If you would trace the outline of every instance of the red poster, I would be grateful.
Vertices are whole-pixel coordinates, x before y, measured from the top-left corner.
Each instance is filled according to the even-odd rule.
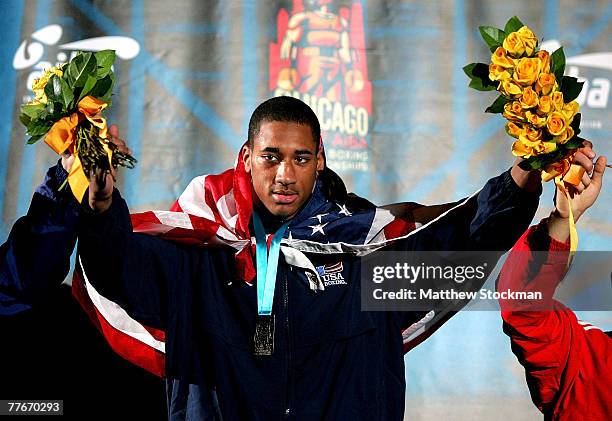
[[[289,95],[300,99],[310,105],[320,120],[328,160],[331,167],[338,170],[367,171],[369,166],[368,149],[372,106],[371,83],[368,79],[362,5],[358,0],[350,6],[337,7],[332,0],[306,1],[294,0],[292,10],[280,9],[277,16],[277,39],[269,45],[269,88],[274,96]]]

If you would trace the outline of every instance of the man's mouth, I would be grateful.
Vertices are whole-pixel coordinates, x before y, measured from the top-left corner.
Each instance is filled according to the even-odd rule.
[[[277,203],[284,204],[290,204],[294,202],[297,198],[298,197],[297,193],[289,191],[274,191],[273,190],[272,195],[273,200]]]

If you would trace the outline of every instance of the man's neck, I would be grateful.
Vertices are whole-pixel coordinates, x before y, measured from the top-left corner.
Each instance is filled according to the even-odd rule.
[[[281,225],[286,222],[292,218],[284,218],[271,214],[265,207],[260,205],[254,207],[254,211],[256,211],[261,220],[265,230],[266,234],[270,234],[276,232]]]

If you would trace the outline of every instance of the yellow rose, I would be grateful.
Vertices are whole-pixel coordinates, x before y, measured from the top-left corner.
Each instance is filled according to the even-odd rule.
[[[572,127],[568,126],[564,132],[560,135],[553,138],[554,142],[558,143],[559,144],[564,144],[572,138],[574,137],[574,131]]]
[[[48,75],[43,74],[40,78],[34,79],[34,81],[32,86],[32,90],[35,91],[44,89],[48,81],[50,76]]]
[[[525,52],[525,45],[520,35],[516,32],[511,32],[504,40],[502,46],[509,54],[515,58],[521,57]]]
[[[552,101],[550,96],[546,95],[539,97],[539,102],[537,111],[539,115],[544,115],[548,114],[551,110],[552,106]]]
[[[515,65],[515,60],[510,57],[508,57],[507,52],[504,48],[498,47],[492,55],[491,58],[491,62],[496,65],[500,66],[504,68],[513,68]]]
[[[540,74],[540,68],[541,64],[539,58],[521,58],[518,62],[513,75],[513,79],[521,86],[529,86],[536,82]]]
[[[546,124],[548,130],[550,134],[554,136],[558,136],[564,133],[568,127],[568,123],[564,115],[560,112],[556,111],[549,114]]]
[[[45,70],[40,78],[35,79],[32,86],[32,90],[35,94],[35,98],[34,102],[47,104],[47,98],[44,90],[49,80],[52,75],[56,75],[60,77],[64,76],[62,70],[55,67],[50,68]]]
[[[557,144],[554,142],[540,142],[536,148],[535,148],[538,153],[539,154],[543,154],[552,152],[557,149]]]
[[[493,81],[498,81],[505,80],[510,78],[510,74],[507,69],[506,69],[501,66],[495,64],[491,64],[489,67],[489,79]]]
[[[512,153],[516,156],[527,158],[534,156],[551,152],[557,149],[557,145],[553,142],[545,142],[541,141],[531,142],[526,143],[520,139],[513,143],[512,149]]]
[[[544,117],[530,111],[526,111],[525,116],[526,120],[534,126],[538,128],[544,127],[546,124],[547,119]]]
[[[57,67],[53,67],[49,69],[49,73],[50,72],[58,76],[58,77],[62,77],[63,75],[63,70],[62,70],[66,63],[63,63],[59,68]]]
[[[518,35],[522,41],[525,47],[525,53],[529,56],[533,55],[534,51],[538,44],[537,38],[533,32],[527,27],[523,25],[518,31]]]
[[[534,151],[535,152],[533,148],[524,144],[519,140],[518,140],[513,143],[512,147],[512,151],[513,155],[518,156],[516,157],[528,158],[534,155]]]
[[[579,110],[579,106],[577,102],[575,101],[571,101],[570,103],[564,104],[564,105],[561,111],[564,115],[567,121],[571,123],[571,122],[576,114],[577,114]]]
[[[532,142],[534,142],[542,140],[542,136],[543,136],[542,130],[528,126],[527,126],[525,130],[525,134],[526,138],[530,140]]]
[[[545,50],[541,50],[535,55],[540,59],[541,63],[541,69],[542,73],[549,73],[550,71],[550,54]]]
[[[525,130],[519,135],[519,140],[525,145],[532,147],[536,147],[542,139],[542,131],[539,129],[535,129],[527,126]]]
[[[523,131],[523,130],[522,126],[511,121],[506,124],[506,130],[509,135],[515,138],[518,138],[519,136]]]
[[[50,76],[48,75],[46,76],[44,75],[39,78],[34,80],[33,84],[32,89],[35,95],[35,101],[37,102],[47,104],[47,99],[45,92],[44,94],[44,89],[47,83]]]
[[[497,89],[503,94],[508,97],[513,98],[517,98],[521,96],[522,90],[520,86],[510,79],[502,80]]]
[[[555,111],[560,111],[562,110],[564,105],[564,101],[562,92],[558,91],[555,92],[554,91],[551,98],[553,106],[553,107]]]
[[[530,87],[525,88],[520,99],[521,106],[526,109],[537,107],[539,99],[537,93]]]
[[[536,91],[541,95],[547,95],[551,93],[556,87],[556,79],[553,73],[541,73],[538,78],[535,85]]]
[[[503,117],[513,122],[525,122],[525,116],[524,111],[518,101],[513,101],[515,102],[505,104],[504,108]]]

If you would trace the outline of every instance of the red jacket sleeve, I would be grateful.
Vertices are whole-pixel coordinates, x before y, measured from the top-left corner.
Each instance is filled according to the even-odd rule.
[[[565,274],[569,244],[560,243],[549,237],[546,225],[543,221],[537,227],[532,227],[521,237],[512,250],[500,274],[498,290],[504,290],[542,292],[542,300],[529,302],[525,300],[500,301],[504,323],[504,331],[511,339],[512,349],[519,361],[525,367],[527,381],[533,402],[545,415],[545,419],[564,420],[582,419],[587,413],[590,420],[610,420],[609,415],[612,411],[612,357],[612,340],[602,331],[588,323],[578,321],[574,313],[562,304],[552,299],[555,289]]]
[[[554,291],[565,274],[569,245],[561,243],[548,236],[546,225],[544,221],[537,226],[530,227],[517,242],[511,251],[502,269],[498,282],[498,291],[510,291],[542,292],[542,299],[533,301],[521,300],[500,300],[501,313],[504,323],[504,331],[511,339],[513,351],[521,364],[525,367],[528,385],[534,402],[538,408],[544,412],[554,403],[560,389],[561,378],[568,361],[571,345],[571,325],[577,322],[574,314],[560,303],[553,300]]]

